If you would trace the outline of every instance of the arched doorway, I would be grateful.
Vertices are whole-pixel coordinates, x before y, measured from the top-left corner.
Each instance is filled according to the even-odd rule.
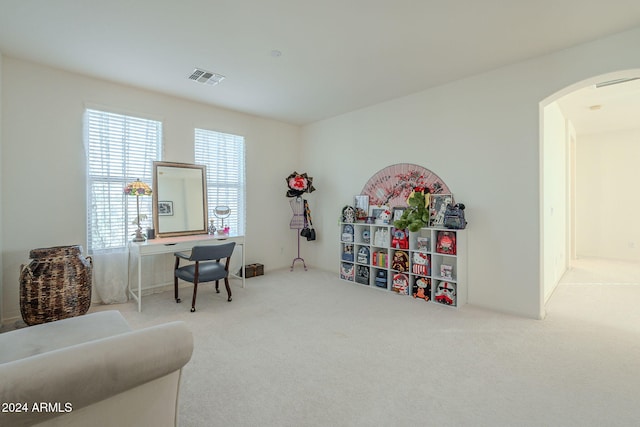
[[[573,263],[577,260],[594,259],[594,264],[590,266],[580,280],[587,280],[589,272],[593,273],[595,268],[606,268],[604,263],[595,264],[595,260],[623,261],[638,262],[640,272],[640,231],[629,224],[617,224],[624,211],[633,212],[636,203],[640,209],[640,197],[628,190],[640,181],[640,168],[631,165],[638,157],[628,150],[640,150],[640,126],[636,123],[640,109],[640,70],[628,70],[593,77],[570,86],[544,100],[540,105],[541,133],[541,276],[542,280],[541,301],[544,306]],[[616,281],[614,270],[609,281]],[[633,207],[624,205],[633,199]],[[613,140],[620,145],[614,149]]]

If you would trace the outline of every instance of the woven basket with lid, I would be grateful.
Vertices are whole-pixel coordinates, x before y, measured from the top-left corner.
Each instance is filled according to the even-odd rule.
[[[20,281],[20,308],[23,319],[28,325],[44,323],[85,314],[88,310],[91,302],[92,274],[92,258],[82,256],[82,247],[77,245],[32,249],[29,255],[32,260],[28,265],[21,266]]]

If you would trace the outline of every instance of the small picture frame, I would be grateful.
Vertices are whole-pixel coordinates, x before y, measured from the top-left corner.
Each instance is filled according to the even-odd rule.
[[[369,195],[355,195],[354,198],[354,206],[356,213],[356,219],[362,221],[366,220],[369,212]]]
[[[158,204],[158,215],[161,216],[172,216],[174,215],[173,202],[171,201],[159,201]]]
[[[440,227],[444,225],[444,215],[448,204],[453,203],[453,196],[450,194],[437,194],[435,195],[431,195],[430,200],[430,220],[431,226],[436,227]]]
[[[392,221],[396,221],[400,219],[407,208],[405,207],[395,207],[393,208]]]

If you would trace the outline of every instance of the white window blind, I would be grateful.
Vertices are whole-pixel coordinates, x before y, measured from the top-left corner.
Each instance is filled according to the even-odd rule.
[[[109,249],[124,248],[137,228],[134,224],[137,216],[136,197],[124,195],[123,189],[127,184],[138,179],[152,186],[152,162],[161,158],[162,123],[158,121],[87,109],[84,118],[84,134],[87,157],[88,179],[87,195],[88,213],[87,229],[88,241],[88,250],[91,252]],[[152,210],[152,196],[140,196],[140,217],[147,216],[141,221],[142,227],[151,226]]]
[[[207,173],[207,192],[209,217],[216,219],[216,227],[221,227],[221,221],[212,214],[216,206],[229,206],[232,214],[224,222],[225,226],[229,225],[232,233],[245,234],[245,150],[244,137],[236,135],[201,129],[195,129],[195,163],[206,165]]]

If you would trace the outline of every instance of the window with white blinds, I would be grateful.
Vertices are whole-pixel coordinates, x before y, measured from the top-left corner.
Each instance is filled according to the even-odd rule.
[[[206,165],[207,173],[207,193],[209,217],[215,219],[217,228],[221,226],[221,220],[216,218],[213,213],[216,206],[228,206],[231,210],[230,216],[224,220],[225,226],[229,225],[232,233],[245,234],[245,150],[244,137],[242,136],[195,128],[195,163]]]
[[[136,197],[125,195],[123,190],[127,184],[138,179],[152,186],[152,162],[161,159],[162,123],[158,121],[95,110],[86,109],[84,119],[84,134],[87,157],[87,173],[88,249],[91,253],[102,250],[124,248],[138,226],[134,224],[137,216]],[[148,196],[139,197],[142,229],[152,225],[152,197]]]

